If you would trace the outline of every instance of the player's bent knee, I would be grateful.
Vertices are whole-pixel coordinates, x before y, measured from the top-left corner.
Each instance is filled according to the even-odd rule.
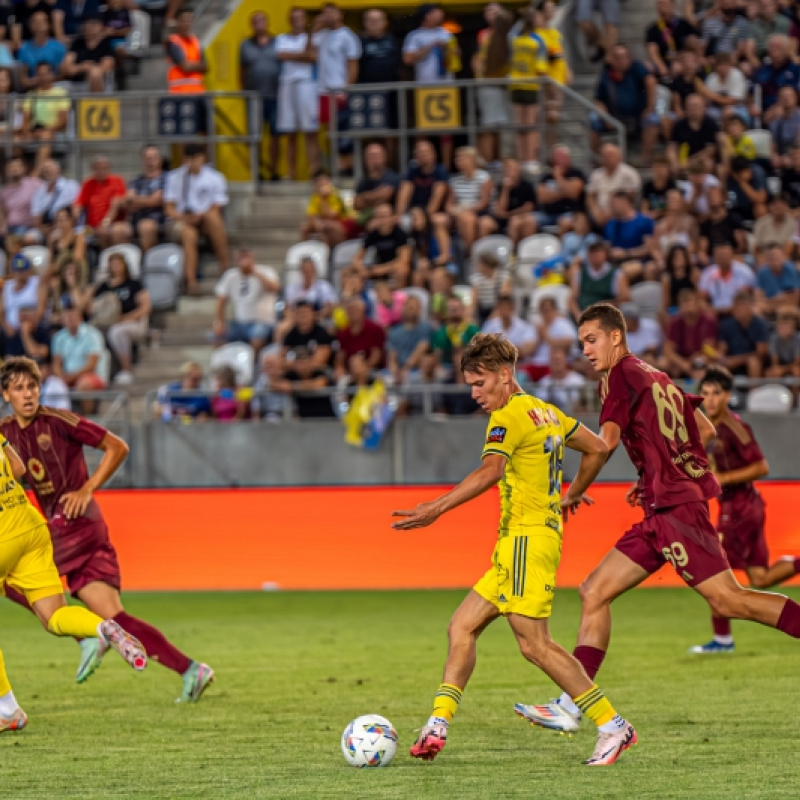
[[[749,617],[749,601],[748,591],[741,589],[729,592],[723,595],[707,598],[712,611],[717,616],[732,619],[740,619]]]

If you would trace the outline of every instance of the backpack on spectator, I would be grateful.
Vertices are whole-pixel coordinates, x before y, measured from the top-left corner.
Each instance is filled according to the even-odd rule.
[[[121,303],[119,298],[115,292],[105,292],[93,299],[92,306],[92,311],[91,324],[96,327],[102,330],[106,330],[119,321],[122,314]]]

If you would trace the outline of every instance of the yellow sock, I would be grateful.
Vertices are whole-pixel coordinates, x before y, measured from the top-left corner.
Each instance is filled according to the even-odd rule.
[[[435,696],[432,717],[444,718],[448,723],[452,720],[458,708],[462,695],[462,690],[455,686],[447,683],[441,683]]]
[[[12,691],[12,688],[8,679],[2,652],[0,649],[0,698]]]
[[[617,713],[608,700],[596,684],[593,684],[591,688],[579,696],[574,698],[574,702],[577,707],[599,727],[609,722],[617,716]]]
[[[48,624],[48,630],[56,636],[69,636],[77,638],[98,638],[98,625],[103,622],[102,618],[81,606],[64,606],[57,609],[52,615]]]

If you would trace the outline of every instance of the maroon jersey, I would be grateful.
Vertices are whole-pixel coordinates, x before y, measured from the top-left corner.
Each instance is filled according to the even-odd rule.
[[[722,473],[740,469],[764,460],[764,455],[753,434],[751,427],[736,414],[729,411],[716,425],[716,436],[709,444],[707,450],[709,459],[715,466],[715,472]],[[721,499],[725,501],[737,497],[757,494],[752,481],[738,484],[730,484],[723,487]]]
[[[720,494],[719,484],[709,469],[706,453],[702,444],[693,411],[700,403],[700,398],[684,394],[667,375],[632,355],[627,355],[620,360],[601,381],[600,394],[603,402],[600,423],[613,422],[620,426],[622,442],[639,475],[639,486],[643,509],[648,517],[658,510],[696,501],[705,501]]]
[[[108,542],[108,533],[98,504],[93,498],[83,516],[74,520],[64,518],[61,500],[64,494],[80,489],[89,477],[83,453],[84,445],[98,447],[107,433],[104,428],[73,413],[40,406],[36,416],[30,424],[22,428],[12,415],[0,420],[0,430],[19,455],[26,467],[26,477],[47,519],[54,545],[54,560],[61,574],[66,574],[87,553]]]

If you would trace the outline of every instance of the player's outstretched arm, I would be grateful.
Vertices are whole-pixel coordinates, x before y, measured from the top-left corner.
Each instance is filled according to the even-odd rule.
[[[574,513],[582,503],[592,504],[592,500],[584,495],[601,470],[610,455],[610,451],[605,441],[599,436],[581,424],[565,443],[569,448],[579,451],[582,455],[578,471],[567,492],[562,499],[562,510],[565,516],[570,512]]]
[[[26,466],[20,457],[11,445],[7,443],[5,446],[4,451],[9,461],[15,481],[21,481],[26,472]]]
[[[401,521],[393,523],[392,528],[399,530],[407,530],[429,526],[443,514],[475,498],[497,483],[503,476],[507,460],[503,455],[489,453],[483,459],[482,464],[453,489],[430,503],[422,503],[412,510],[393,511],[392,516],[405,518]]]

